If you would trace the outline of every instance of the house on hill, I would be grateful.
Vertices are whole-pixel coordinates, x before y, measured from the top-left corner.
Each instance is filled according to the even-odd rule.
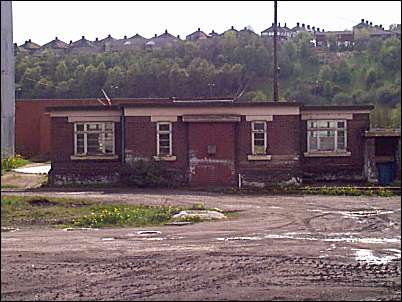
[[[193,41],[205,40],[209,38],[207,34],[204,32],[199,29],[201,28],[198,28],[197,31],[194,32],[186,36],[186,40]]]
[[[278,23],[277,28],[277,38],[280,40],[285,40],[289,39],[293,36],[293,32],[286,26],[286,22],[284,27],[281,27],[280,23]],[[271,27],[270,27],[266,29],[261,32],[261,37],[268,37],[273,38],[274,34],[274,23],[272,23]]]
[[[94,42],[95,46],[100,47],[103,51],[108,52],[112,51],[113,47],[117,40],[114,38],[109,34],[108,36],[103,39],[99,40],[97,37]]]
[[[66,52],[69,46],[66,42],[63,41],[58,39],[58,37],[55,37],[55,39],[43,45],[33,53],[33,55],[38,56],[42,55],[46,50],[51,50],[54,54],[59,55],[64,55]]]
[[[19,46],[19,48],[21,51],[26,50],[29,54],[33,54],[36,51],[41,47],[40,45],[31,41],[31,39],[30,39],[26,41],[25,42],[25,43]]]
[[[142,36],[137,33],[133,36],[132,37],[123,39],[118,41],[115,48],[117,48],[120,50],[124,51],[137,49],[141,49],[145,48],[145,45],[147,42],[149,40]]]
[[[82,37],[82,38],[74,42],[71,41],[68,48],[68,53],[98,53],[102,51],[101,47],[95,45],[95,44],[88,40],[83,36]]]

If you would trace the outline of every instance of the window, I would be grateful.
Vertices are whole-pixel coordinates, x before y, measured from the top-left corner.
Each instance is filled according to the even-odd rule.
[[[266,154],[267,144],[267,139],[266,122],[264,121],[256,121],[252,122],[252,154],[255,155],[264,155]]]
[[[346,141],[347,137],[346,122],[345,120],[308,120],[308,129],[307,134],[308,138],[307,143],[307,149],[309,153],[320,152],[346,152],[346,148],[347,146]]]
[[[75,155],[112,155],[115,153],[114,122],[106,122],[100,123],[93,122],[89,123],[74,123]]]
[[[172,154],[172,124],[169,122],[158,122],[157,125],[157,155],[160,156],[171,156]]]

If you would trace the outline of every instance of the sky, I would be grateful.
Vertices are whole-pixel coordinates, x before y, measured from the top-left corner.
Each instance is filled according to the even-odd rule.
[[[34,42],[42,45],[52,40],[56,37],[66,42],[79,40],[82,36],[93,41],[97,36],[100,40],[110,34],[115,38],[122,39],[126,34],[129,38],[137,33],[147,38],[151,38],[156,34],[160,35],[167,29],[169,33],[182,38],[200,28],[207,33],[214,31],[220,33],[233,26],[239,30],[249,26],[258,34],[271,25],[274,19],[273,6],[274,1],[117,1],[13,1],[13,41],[20,45],[30,38]],[[326,31],[350,29],[362,19],[368,20],[374,24],[381,25],[388,29],[390,24],[401,23],[401,1],[278,1],[278,21],[282,25],[286,22],[288,27],[292,28],[298,22],[317,27]]]

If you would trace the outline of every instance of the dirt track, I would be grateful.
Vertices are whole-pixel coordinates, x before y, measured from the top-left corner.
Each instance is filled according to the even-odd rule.
[[[68,231],[52,229],[25,229],[1,234],[1,300],[227,300],[401,300],[400,227],[400,198],[304,196],[248,196],[179,192],[96,193],[92,192],[53,193],[49,195],[92,198],[104,201],[153,204],[189,204],[203,202],[209,207],[218,207],[225,210],[240,210],[236,219],[183,226],[166,226],[143,228],[108,229],[85,231]],[[146,230],[159,230],[161,234],[142,236],[136,232]]]

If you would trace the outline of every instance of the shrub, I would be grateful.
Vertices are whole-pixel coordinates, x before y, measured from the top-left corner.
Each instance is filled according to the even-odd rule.
[[[20,155],[16,155],[15,157],[3,158],[1,160],[1,172],[6,171],[20,167],[30,163],[30,161],[25,159]]]
[[[152,162],[147,162],[143,160],[140,160],[130,165],[128,164],[123,167],[120,172],[121,182],[127,186],[131,186],[143,188],[150,187],[172,187],[176,185],[175,176],[165,168],[162,163]]]

